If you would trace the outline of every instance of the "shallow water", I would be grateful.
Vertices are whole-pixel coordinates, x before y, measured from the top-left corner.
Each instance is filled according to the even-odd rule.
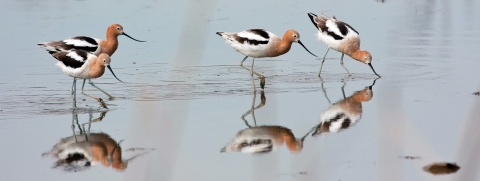
[[[3,145],[1,150],[0,180],[298,180],[478,180],[478,128],[480,98],[471,94],[480,90],[476,73],[479,66],[477,46],[480,42],[480,24],[473,22],[480,17],[477,1],[364,1],[355,2],[345,1],[244,1],[240,2],[220,1],[110,1],[0,1],[1,24],[7,25],[0,31],[2,62],[0,74],[0,135]],[[112,57],[112,68],[123,83],[118,82],[109,72],[93,82],[117,98],[111,100],[87,84],[85,91],[104,99],[110,108],[103,119],[90,125],[92,133],[104,132],[116,141],[124,140],[121,145],[123,159],[131,159],[123,172],[99,164],[74,173],[52,168],[57,159],[40,156],[49,150],[62,138],[78,134],[83,123],[87,130],[91,114],[95,120],[104,110],[92,99],[77,93],[78,125],[72,112],[69,91],[72,79],[61,72],[50,55],[35,45],[39,42],[58,40],[81,34],[104,39],[106,26],[119,22],[130,36],[148,42],[140,44],[121,35],[119,48]],[[362,103],[361,119],[351,123],[348,129],[312,136],[310,131],[321,123],[320,115],[334,103],[343,100],[342,85],[346,98],[372,84],[376,77],[367,66],[346,57],[345,64],[353,74],[350,78],[339,64],[340,52],[330,51],[324,66],[322,80],[316,77],[320,61],[295,44],[289,53],[279,57],[256,59],[254,70],[266,76],[265,104],[254,111],[255,121],[252,114],[245,115],[251,110],[254,96],[248,71],[238,65],[243,56],[227,46],[215,31],[239,31],[250,28],[264,28],[280,36],[288,29],[297,29],[306,48],[322,57],[327,47],[315,38],[316,31],[307,16],[307,12],[331,14],[354,27],[362,35],[362,47],[373,55],[373,66],[382,77],[374,82],[372,99]],[[240,131],[249,128],[241,116],[245,116],[249,126],[269,125],[287,127],[297,139],[306,135],[301,152],[291,152],[284,143],[276,146],[268,153],[259,154],[220,152]],[[455,174],[434,175],[423,170],[424,166],[438,162],[456,163],[460,168]],[[260,93],[257,93],[253,108],[262,103]],[[251,58],[244,63],[249,68]]]

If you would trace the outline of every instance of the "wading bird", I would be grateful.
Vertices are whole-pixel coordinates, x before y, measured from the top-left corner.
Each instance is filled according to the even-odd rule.
[[[102,76],[105,71],[105,66],[109,69],[116,79],[123,82],[117,78],[114,73],[110,66],[111,59],[109,55],[104,53],[100,54],[98,57],[86,51],[82,50],[71,50],[67,52],[59,51],[61,52],[50,52],[52,56],[58,60],[56,65],[61,68],[64,73],[69,76],[74,77],[74,80],[72,85],[71,92],[73,99],[73,108],[76,109],[76,78],[87,79],[97,78]],[[102,99],[89,95],[84,93],[84,85],[82,85],[82,89],[81,93],[87,96],[91,97],[95,99],[105,108],[107,108],[106,104],[104,103]],[[90,85],[91,85],[105,94],[111,97],[109,94],[98,87],[90,81]]]
[[[49,53],[68,52],[72,50],[83,50],[96,56],[98,56],[103,53],[112,56],[118,47],[119,43],[118,40],[118,36],[124,35],[136,41],[141,42],[146,42],[139,40],[135,39],[124,32],[123,27],[119,24],[111,24],[107,29],[106,36],[106,40],[99,39],[85,36],[78,36],[59,41],[45,42],[37,44],[41,47],[46,49]],[[88,78],[89,84],[93,85],[93,82]],[[82,87],[85,85],[86,79],[84,79]],[[114,97],[108,94],[107,95],[110,99]]]
[[[241,53],[246,56],[240,63],[241,67],[244,61],[249,57],[253,57],[250,73],[253,83],[254,91],[256,91],[256,87],[253,81],[253,73],[254,75],[253,67],[255,58],[272,57],[276,57],[282,55],[286,53],[290,50],[291,46],[294,42],[298,43],[306,49],[312,55],[317,56],[312,53],[301,43],[300,39],[300,35],[297,31],[293,30],[289,30],[285,32],[282,39],[270,32],[263,29],[250,29],[240,32],[218,32],[216,33],[226,40],[226,43],[233,47],[237,52]],[[261,81],[265,82],[263,75],[255,73],[262,79]],[[264,86],[261,86],[262,90],[264,89]]]
[[[359,33],[352,27],[346,23],[338,20],[334,16],[331,18],[325,15],[321,16],[318,16],[312,13],[308,13],[308,15],[315,26],[319,31],[317,35],[319,39],[325,43],[328,47],[328,48],[322,60],[318,76],[320,77],[321,72],[325,58],[328,52],[331,48],[342,53],[340,63],[350,76],[352,75],[344,65],[343,58],[345,54],[356,60],[369,65],[375,74],[380,77],[375,71],[371,63],[372,59],[371,55],[368,51],[364,50],[359,50],[360,46],[360,40]]]

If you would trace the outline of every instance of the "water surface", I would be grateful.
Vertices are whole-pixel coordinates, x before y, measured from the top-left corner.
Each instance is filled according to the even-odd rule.
[[[479,97],[471,94],[480,90],[476,73],[479,66],[477,45],[480,41],[480,25],[473,22],[480,18],[479,3],[471,0],[455,1],[345,1],[244,1],[240,2],[224,1],[56,1],[1,1],[0,6],[1,23],[8,26],[0,30],[2,62],[0,74],[0,137],[4,145],[1,150],[0,180],[321,180],[478,180],[478,120]],[[382,76],[372,88],[373,97],[362,105],[361,118],[346,129],[305,137],[302,151],[292,153],[284,144],[267,153],[255,154],[219,151],[240,131],[249,128],[241,117],[251,109],[254,96],[248,71],[238,65],[243,56],[227,46],[215,31],[240,31],[251,28],[264,28],[280,36],[289,28],[300,32],[302,41],[309,50],[321,57],[328,48],[315,38],[316,30],[308,18],[307,12],[331,14],[350,24],[362,35],[362,47],[373,55],[373,67]],[[116,141],[124,140],[121,144],[124,159],[134,158],[123,172],[99,165],[72,174],[52,167],[56,159],[40,157],[61,139],[73,135],[71,101],[69,90],[72,79],[61,72],[50,55],[35,45],[39,42],[58,40],[80,35],[104,38],[106,27],[113,23],[121,23],[126,33],[147,43],[140,43],[119,36],[120,46],[112,57],[112,66],[117,76],[126,83],[117,82],[109,72],[94,81],[98,86],[115,96],[115,100],[105,100],[110,108],[102,120],[91,124],[90,131],[106,133]],[[354,75],[350,78],[339,64],[340,52],[330,51],[323,69],[323,80],[316,77],[320,61],[295,43],[290,52],[280,57],[256,59],[255,70],[266,76],[265,104],[255,111],[256,125],[280,126],[290,129],[295,138],[301,138],[321,123],[320,115],[335,103],[360,91],[371,85],[376,77],[369,67],[346,57],[345,64]],[[78,124],[88,123],[91,115],[95,119],[105,110],[100,108],[97,102],[83,95],[77,95]],[[460,168],[455,174],[434,175],[423,170],[424,166],[439,162],[455,162]],[[106,99],[105,95],[86,84],[86,92]],[[252,113],[244,117],[254,127]],[[254,107],[261,103],[258,91]],[[80,134],[76,123],[75,134]],[[251,58],[244,63],[251,64]]]

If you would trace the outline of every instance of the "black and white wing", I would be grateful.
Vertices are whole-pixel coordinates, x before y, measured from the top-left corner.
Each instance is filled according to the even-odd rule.
[[[73,68],[80,68],[87,60],[92,58],[96,56],[84,50],[70,50],[72,51],[64,52],[62,51],[58,52],[54,52],[50,54],[54,57],[59,61],[62,62],[65,66]]]
[[[318,30],[326,34],[336,40],[341,40],[348,36],[359,36],[359,33],[352,27],[346,23],[338,20],[335,17],[331,18],[325,15],[321,16],[318,16],[312,13],[308,14],[312,22],[316,27]]]
[[[236,41],[242,44],[247,43],[252,45],[267,44],[269,43],[270,37],[269,32],[263,29],[250,29],[243,31],[236,34],[236,36],[233,36]]]
[[[83,50],[84,50],[91,53],[95,53],[98,49],[100,40],[98,39],[93,38],[84,36],[78,36],[59,41],[47,42],[43,43],[39,43],[38,45],[43,48],[50,52],[59,52],[61,51],[66,52],[74,49]]]

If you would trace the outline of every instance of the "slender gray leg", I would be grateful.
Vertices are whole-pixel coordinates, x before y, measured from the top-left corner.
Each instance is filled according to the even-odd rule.
[[[88,79],[90,85],[94,87],[99,90],[105,94],[110,98],[108,99],[113,99],[114,97],[101,89],[94,84],[91,80],[92,79]],[[82,88],[82,94],[83,92],[83,86]],[[85,84],[85,81],[84,82]]]
[[[250,71],[254,73],[253,74],[257,75],[260,79],[260,85],[262,89],[263,92],[266,83],[265,78],[263,75],[256,72],[254,71]],[[249,69],[246,67],[242,65],[241,66],[241,67],[249,71],[252,69]]]
[[[74,118],[76,123],[79,130],[79,133],[82,134],[83,134],[83,131],[80,124],[79,123],[78,118],[78,114],[74,114]]]
[[[262,107],[266,104],[266,98],[264,92],[261,92],[261,103],[254,108],[252,107],[253,108],[252,112],[252,116],[254,120],[254,126],[257,126],[256,121],[256,119],[254,111]],[[254,101],[256,99],[256,93],[253,95],[255,95],[254,97]],[[255,101],[253,102],[252,106],[254,105]]]
[[[71,89],[71,95],[73,99],[73,109],[74,109],[78,108],[76,106],[76,80],[78,79],[74,78],[73,83]]]
[[[75,120],[76,114],[73,110],[72,112],[72,126],[71,126],[73,134],[75,141],[76,143],[77,141],[77,139],[75,131]]]
[[[254,113],[255,109],[254,104],[255,104],[256,98],[256,94],[254,91],[254,98],[252,103],[251,112],[254,122],[254,126],[256,127],[257,126],[256,122],[255,111]]]
[[[323,92],[325,97],[329,103],[330,105],[331,103],[331,102],[327,95],[326,90],[324,88],[324,84],[322,81],[321,88]]]
[[[73,92],[73,87],[74,89],[73,85],[74,87],[73,83],[72,86],[70,90],[71,95]],[[76,79],[78,78],[74,78],[74,82],[76,82]]]
[[[344,55],[342,52],[341,61],[340,63],[347,72],[349,75],[350,77],[351,75],[351,74],[348,69],[344,66],[343,59]]]
[[[256,92],[256,87],[254,82],[253,71],[254,62],[255,58],[253,58],[251,66],[250,73],[252,81],[253,89],[254,87],[254,92]]]
[[[89,116],[88,129],[87,133],[90,134],[91,124],[93,117],[92,118],[92,114],[90,111]]]
[[[82,86],[82,90],[81,92],[82,94],[95,99],[96,100],[101,104],[101,106],[108,109],[108,108],[102,99],[89,95],[85,93],[84,92],[84,87],[86,79],[84,79]],[[89,84],[101,91],[108,95],[109,97],[110,95],[99,88],[93,84],[93,83],[89,78]]]
[[[250,71],[250,75],[253,76],[253,70],[254,62],[255,58],[253,58]]]
[[[88,136],[90,133],[92,118],[93,120],[91,111],[90,109],[89,116],[88,129],[85,129],[85,124],[86,124],[88,123],[84,123],[83,122],[82,127],[84,131],[85,140],[88,141]]]
[[[343,82],[343,86],[341,88],[344,99],[346,99],[344,88],[346,86],[346,82]]]
[[[242,118],[247,126],[250,128],[253,127],[247,123],[249,122],[244,118],[247,116],[247,115],[253,113],[254,109],[255,102],[256,98],[256,93],[253,94],[253,99],[251,109],[244,114],[243,113]],[[256,121],[254,117],[254,126],[256,126]]]
[[[249,57],[247,56],[241,61],[240,66],[243,66],[243,62]]]
[[[320,75],[322,70],[323,64],[325,60],[326,54],[327,56],[329,49],[330,51],[330,47],[329,47],[326,52],[324,56],[323,57],[320,68],[319,72],[318,77],[322,77]]]
[[[264,93],[262,91],[261,93],[261,103],[255,107],[254,108],[256,99],[256,93],[254,93],[253,98],[252,105],[250,109],[246,113],[242,115],[241,119],[244,120],[245,124],[250,128],[253,127],[247,123],[249,122],[244,118],[251,113],[254,121],[254,126],[258,126],[256,124],[256,120],[254,111],[263,107],[266,103],[266,98]]]

